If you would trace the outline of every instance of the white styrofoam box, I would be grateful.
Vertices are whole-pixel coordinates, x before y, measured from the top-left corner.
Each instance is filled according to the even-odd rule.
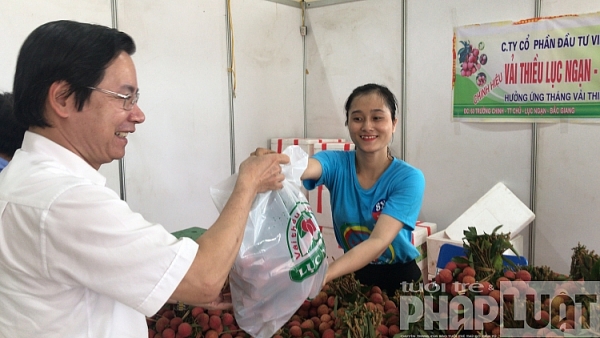
[[[437,232],[437,225],[436,223],[417,221],[414,232],[413,231],[411,240],[412,244],[418,247],[426,242],[427,237]]]
[[[310,156],[314,155],[314,145],[319,143],[326,142],[344,142],[344,139],[331,139],[309,138],[271,138],[269,142],[270,142],[270,149],[279,153],[281,153],[289,146],[294,145],[298,146]],[[300,189],[303,194],[304,194],[308,201],[310,201],[310,198],[308,190],[302,186]]]
[[[319,151],[328,150],[336,150],[347,151],[354,150],[355,148],[355,144],[351,142],[345,142],[342,141],[338,142],[324,142],[317,144],[314,145],[314,152],[315,154],[319,152]]]
[[[427,242],[426,240],[428,236],[437,231],[437,224],[435,223],[418,221],[412,234],[411,243],[419,250],[420,254],[416,259],[417,264],[421,270],[423,278],[426,279],[428,275]]]
[[[331,263],[345,253],[339,245],[336,239],[333,227],[321,226],[320,228],[322,232],[324,238],[326,249],[326,255],[329,263]]]
[[[332,139],[310,138],[270,138],[270,149],[279,153],[280,153],[287,147],[291,145],[298,145],[310,156],[314,155],[314,145],[319,143],[334,142],[336,143],[341,142],[345,142],[345,139]]]
[[[478,234],[486,233],[490,235],[497,226],[503,225],[496,233],[511,233],[511,238],[516,237],[535,217],[534,213],[520,200],[501,182],[493,187],[464,213],[445,229],[445,233],[448,238],[455,240],[461,240],[464,236],[464,231],[471,227],[476,227]]]
[[[476,227],[478,234],[491,234],[496,227],[501,226],[496,233],[510,233],[511,242],[516,251],[521,255],[523,254],[523,237],[519,234],[535,217],[534,213],[521,201],[502,183],[498,183],[466,211],[443,231],[433,234],[427,238],[428,262],[428,266],[429,272],[437,272],[436,267],[440,248],[443,243],[450,243],[463,246],[464,231],[471,227]],[[509,251],[504,254],[514,254]]]
[[[320,185],[313,189],[308,192],[308,200],[311,206],[314,215],[319,225],[333,227],[332,213],[331,209],[330,200],[330,193],[324,185]]]
[[[423,278],[425,278],[428,274],[428,267],[426,253],[426,246],[427,246],[426,242],[416,247],[417,248],[421,254],[421,255],[417,257],[416,261],[417,265],[421,271],[422,273]]]

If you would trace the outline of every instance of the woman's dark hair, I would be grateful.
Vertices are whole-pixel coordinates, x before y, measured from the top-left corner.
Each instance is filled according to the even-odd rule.
[[[63,20],[46,23],[35,29],[28,37],[22,46],[18,57],[13,87],[15,115],[21,124],[28,126],[50,127],[44,116],[44,107],[49,88],[56,81],[66,81],[71,86],[66,96],[74,94],[78,111],[82,110],[85,103],[91,95],[91,90],[87,87],[96,85],[102,81],[108,64],[123,51],[131,55],[135,52],[135,44],[132,38],[127,34],[105,26]]]
[[[8,156],[12,158],[16,150],[20,148],[22,144],[26,128],[18,123],[14,115],[13,108],[13,99],[12,94],[7,92],[8,93],[0,93],[0,153]]]
[[[396,98],[392,92],[385,86],[376,84],[370,83],[355,88],[348,98],[345,104],[346,118],[345,125],[348,125],[349,111],[350,107],[354,99],[359,96],[367,94],[376,93],[380,95],[384,100],[391,113],[392,121],[396,119],[397,102]]]

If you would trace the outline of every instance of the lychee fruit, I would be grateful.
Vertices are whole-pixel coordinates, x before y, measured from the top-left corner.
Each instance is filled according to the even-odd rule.
[[[443,269],[439,271],[440,281],[442,283],[448,283],[452,282],[453,279],[453,275],[451,270],[447,269]]]

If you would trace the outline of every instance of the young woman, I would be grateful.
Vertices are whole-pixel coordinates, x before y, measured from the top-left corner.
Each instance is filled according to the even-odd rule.
[[[356,277],[362,284],[378,286],[390,295],[394,294],[404,281],[409,282],[420,280],[421,272],[415,261],[419,253],[410,240],[421,208],[425,184],[424,176],[420,170],[391,155],[389,147],[398,123],[396,115],[397,100],[388,88],[375,84],[367,84],[354,89],[345,105],[347,126],[350,137],[355,146],[355,151],[323,151],[310,158],[307,168],[302,177],[304,186],[310,190],[323,183],[330,192],[333,223],[337,240],[346,253],[329,265],[325,283],[343,275],[354,272]]]

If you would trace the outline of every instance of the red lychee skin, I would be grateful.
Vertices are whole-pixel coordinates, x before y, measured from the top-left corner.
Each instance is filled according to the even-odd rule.
[[[230,313],[223,313],[222,318],[223,325],[229,326],[230,325],[234,324],[234,318],[232,314]]]
[[[450,261],[445,265],[445,268],[453,272],[457,267],[457,266],[456,262]]]
[[[452,271],[451,271],[447,269],[443,269],[439,271],[440,281],[442,283],[448,283],[452,282],[453,278]]]
[[[520,270],[515,273],[515,277],[518,279],[520,279],[527,282],[531,281],[531,274],[526,270]]]
[[[550,321],[550,317],[548,312],[544,310],[540,310],[535,314],[534,318],[538,324],[543,325],[547,325]]]
[[[180,324],[177,330],[177,335],[181,336],[182,338],[186,338],[191,336],[192,332],[192,326],[188,323],[185,322]]]
[[[370,301],[376,304],[383,304],[383,298],[381,294],[377,293],[372,293],[370,297]]]
[[[209,327],[212,329],[217,330],[222,324],[221,319],[219,316],[215,315],[211,315],[209,319]]]
[[[456,296],[460,294],[464,294],[465,288],[464,284],[456,282],[457,283],[453,283],[452,282],[450,291],[452,295],[452,296]]]
[[[301,337],[302,333],[302,330],[300,326],[292,326],[289,331],[291,337]]]
[[[508,270],[504,272],[504,276],[510,280],[514,280],[516,278],[515,276],[515,272],[510,270]]]
[[[324,338],[334,338],[335,336],[335,331],[333,329],[329,328],[324,331],[321,337]]]
[[[210,316],[206,313],[200,313],[196,318],[196,323],[202,327],[203,331],[207,331],[209,328],[209,324]]]
[[[484,295],[489,295],[490,292],[494,289],[492,285],[489,281],[485,281],[481,283],[481,294]]]
[[[161,336],[165,338],[175,338],[175,332],[174,330],[170,328],[166,328],[162,333],[162,335]]]
[[[204,309],[201,307],[193,307],[191,311],[191,315],[195,318],[200,314],[204,312]]]
[[[466,285],[471,285],[476,283],[476,281],[475,277],[468,275],[467,275],[463,277],[462,283]]]
[[[509,281],[511,280],[506,277],[502,276],[498,278],[497,277],[496,284],[496,289],[500,290],[501,289],[500,285],[501,287],[501,282],[505,281]]]
[[[183,318],[179,317],[173,317],[175,318],[171,319],[169,326],[175,331],[177,331],[177,329],[182,322],[183,324]]]
[[[472,267],[468,266],[464,268],[463,271],[464,274],[470,276],[475,277],[476,273],[476,272]]]
[[[211,329],[206,332],[204,336],[206,338],[217,338],[219,337],[219,333],[216,331]]]
[[[158,319],[155,325],[156,329],[158,333],[162,333],[162,332],[165,328],[169,326],[170,322],[170,320],[169,319],[165,317],[162,317]]]

